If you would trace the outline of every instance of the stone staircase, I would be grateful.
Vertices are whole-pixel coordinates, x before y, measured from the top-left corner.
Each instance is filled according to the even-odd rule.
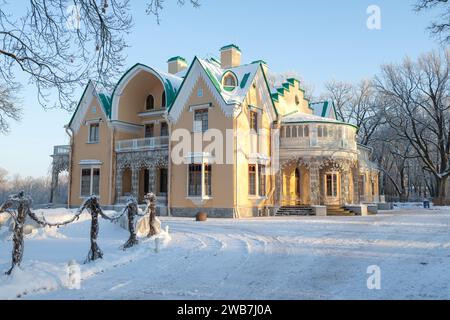
[[[356,214],[350,210],[349,210],[344,207],[340,205],[327,205],[327,215],[330,216],[355,216]]]
[[[282,206],[278,211],[276,215],[279,216],[309,216],[313,215],[313,210],[311,207],[305,206]]]

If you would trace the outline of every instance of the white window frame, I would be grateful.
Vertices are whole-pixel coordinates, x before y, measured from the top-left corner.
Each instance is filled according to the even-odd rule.
[[[214,159],[208,154],[203,153],[197,154],[193,154],[189,155],[185,158],[188,160],[186,164],[186,199],[190,200],[194,202],[194,204],[203,204],[205,201],[213,199],[213,193],[214,191],[212,187],[213,174],[213,170],[212,166]],[[201,165],[201,195],[197,196],[193,196],[189,194],[189,169],[190,165]],[[211,166],[211,195],[206,195],[205,174],[205,168],[206,164]]]
[[[88,123],[87,121],[88,131],[88,139],[87,143],[90,144],[98,144],[100,141],[100,121],[89,121]],[[98,126],[97,139],[96,141],[92,140],[91,133],[91,128],[94,125]]]
[[[101,166],[97,165],[93,166],[81,166],[80,179],[80,199],[86,199],[92,196],[93,194],[93,174],[95,169],[99,169],[99,189],[98,187],[99,193],[100,193],[101,183]],[[86,195],[88,196],[82,194],[82,186],[83,170],[90,170],[90,195]],[[100,194],[95,195],[96,197],[100,199]]]

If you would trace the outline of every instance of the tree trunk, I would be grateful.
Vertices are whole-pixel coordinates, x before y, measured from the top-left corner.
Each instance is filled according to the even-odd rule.
[[[126,243],[125,243],[123,248],[124,250],[132,247],[138,244],[137,236],[136,235],[134,221],[136,216],[138,212],[138,207],[136,198],[128,201],[127,207],[128,225],[130,235],[129,238]]]
[[[24,243],[24,239],[23,241],[24,236],[23,231],[27,213],[28,209],[27,206],[22,203],[18,206],[17,214],[17,218],[15,222],[13,240],[12,263],[10,270],[5,274],[10,275],[16,266],[20,266],[23,257]]]
[[[446,197],[447,191],[447,177],[443,177],[441,178],[437,178],[436,184],[437,182],[436,193],[436,198],[434,202],[435,205],[441,206],[445,205],[447,201]]]
[[[86,263],[97,260],[97,259],[101,259],[103,258],[103,254],[97,243],[97,238],[99,231],[98,217],[98,213],[95,209],[91,208],[90,207],[92,221],[91,219],[91,248],[88,254],[88,256],[85,262]]]

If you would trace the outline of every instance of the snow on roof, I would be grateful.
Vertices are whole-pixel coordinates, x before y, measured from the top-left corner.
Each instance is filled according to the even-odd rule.
[[[353,126],[352,124],[347,123],[331,118],[318,116],[314,114],[309,114],[298,112],[284,117],[283,116],[282,123],[286,124],[293,123],[313,122],[328,123],[341,124]]]
[[[222,69],[220,65],[216,60],[210,59],[199,59],[202,66],[206,71],[211,80],[222,96],[227,103],[242,103],[245,98],[253,80],[259,68],[259,64],[249,64],[227,69]],[[222,77],[228,72],[232,72],[236,77],[238,81],[236,88],[234,90],[230,91],[225,90],[222,84]]]

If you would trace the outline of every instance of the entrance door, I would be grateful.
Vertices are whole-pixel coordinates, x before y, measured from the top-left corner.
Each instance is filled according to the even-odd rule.
[[[339,179],[338,181],[339,176],[338,173],[327,173],[324,178],[325,203],[329,205],[335,205],[340,204],[339,197],[340,199],[340,192]]]

